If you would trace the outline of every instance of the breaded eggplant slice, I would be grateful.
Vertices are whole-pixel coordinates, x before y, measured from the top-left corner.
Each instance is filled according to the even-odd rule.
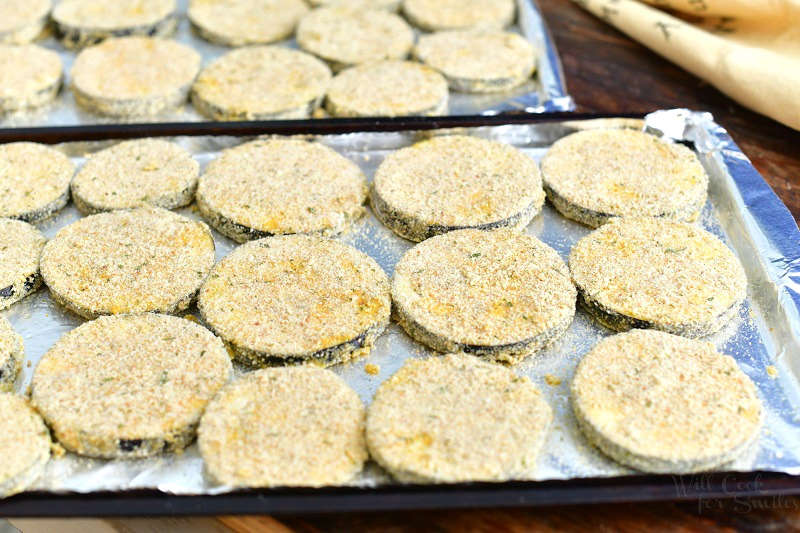
[[[306,366],[300,367],[263,369],[249,374],[224,388],[209,405],[202,418],[198,432],[198,443],[207,473],[214,482],[231,487],[260,487],[297,486],[316,487],[346,484],[360,471],[368,457],[364,435],[365,409],[358,395],[340,377],[328,370]]]
[[[0,43],[9,44],[26,44],[35,40],[42,32],[47,22],[52,5],[50,0],[3,0],[0,4]]]
[[[0,189],[3,193],[0,197],[0,216],[18,219],[33,223],[47,219],[65,206],[69,198],[69,185],[75,171],[74,164],[65,154],[57,150],[41,144],[26,142],[17,142],[0,145]]]
[[[188,17],[196,33],[210,42],[227,46],[240,46],[258,44],[266,44],[286,39],[292,36],[300,19],[308,12],[309,8],[303,0],[189,0]]]
[[[580,362],[571,386],[572,404],[579,426],[589,441],[614,460],[638,470],[656,473],[690,473],[714,469],[733,460],[757,440],[762,422],[762,408],[754,384],[739,368],[732,357],[718,353],[712,344],[653,330],[633,330],[602,339]]]
[[[479,481],[501,481],[531,478],[553,418],[552,410],[537,389],[527,377],[517,375],[507,368],[482,361],[468,355],[457,353],[423,359],[408,359],[401,369],[379,387],[368,409],[366,435],[370,456],[401,482],[424,483],[453,483]]]
[[[6,318],[0,317],[0,393],[13,391],[17,379],[19,375],[24,357],[24,345],[22,337],[14,330]],[[2,479],[0,479],[0,487],[2,487]],[[0,498],[2,495],[2,489],[0,489]]]
[[[2,253],[2,259],[0,263],[0,309],[4,309],[36,291],[41,286],[42,280],[39,270],[39,259],[46,240],[43,234],[33,226],[23,221],[5,218],[0,218],[0,249]]]
[[[453,90],[470,93],[489,93],[506,91],[520,85],[529,80],[536,68],[536,61],[534,48],[529,41],[517,34],[498,30],[469,30],[440,32],[421,36],[414,50],[415,57],[432,68],[442,73]]]
[[[92,154],[72,180],[71,191],[74,204],[83,214],[93,214],[105,211],[150,205],[170,209],[187,205],[192,202],[198,181],[199,165],[186,150],[175,143],[159,139],[138,139],[120,143]]]
[[[385,225],[404,238],[417,242],[452,230],[472,228],[489,230],[504,227],[522,230],[539,213],[544,202],[541,177],[537,164],[525,154],[510,145],[472,137],[453,135],[436,137],[397,151],[387,156],[376,171],[371,194],[371,205],[376,215]]]
[[[396,60],[385,60],[357,66],[344,70],[334,77],[326,96],[325,107],[332,116],[343,117],[365,117],[427,115],[446,115],[449,95],[447,82],[441,74],[430,68],[415,62]]]
[[[215,255],[214,240],[208,227],[204,224],[160,208],[145,207],[98,214],[83,218],[63,228],[44,247],[41,257],[41,273],[53,299],[68,309],[88,319],[103,315],[155,311],[167,313],[177,313],[187,308],[214,263]]]
[[[309,4],[313,7],[342,6],[354,9],[382,9],[394,12],[398,11],[402,0],[309,0]]]
[[[42,419],[22,396],[8,393],[0,393],[0,465],[0,499],[24,491],[41,476],[50,458],[51,441],[49,432]]]
[[[475,28],[492,29],[501,29],[513,24],[516,9],[514,0],[404,0],[402,7],[403,13],[413,25],[427,31],[451,30]]]
[[[174,316],[144,313],[103,317],[83,324],[65,335],[45,354],[36,367],[32,383],[32,401],[52,429],[56,438],[66,449],[82,455],[104,458],[137,458],[183,449],[193,441],[200,418],[207,404],[232,376],[232,366],[225,345],[209,331],[197,323]]]
[[[571,134],[554,143],[541,162],[545,190],[550,201],[564,216],[594,228],[615,217],[652,216],[690,222],[697,220],[707,199],[708,177],[701,163],[693,151],[683,145],[672,143],[642,132],[629,129],[594,129]]]
[[[200,67],[200,55],[189,47],[174,41],[145,37],[128,37],[107,40],[100,44],[84,49],[76,58],[71,71],[71,87],[77,103],[89,111],[111,116],[143,116],[154,115],[176,108],[184,103]]]
[[[62,63],[59,55],[55,52],[36,45],[0,45],[0,113],[26,110],[40,107],[52,101],[60,89],[62,82]]]
[[[326,366],[344,362],[369,353],[375,341],[388,325],[390,313],[390,291],[388,277],[373,259],[352,247],[333,240],[315,236],[291,235],[268,238],[243,244],[215,266],[199,293],[198,308],[204,321],[233,349],[235,360],[250,367],[256,367],[311,362]]]
[[[192,103],[198,111],[209,118],[220,120],[259,120],[307,118],[320,104],[330,82],[331,70],[321,61],[306,53],[277,46],[254,46],[234,50],[217,59],[203,69],[192,88]]]
[[[403,19],[396,14],[383,10],[365,10],[346,6],[321,7],[312,11],[301,20],[297,29],[296,39],[301,48],[327,61],[334,72],[359,64],[388,59],[403,59],[407,57],[413,45],[414,37],[413,31]]]
[[[197,205],[205,219],[221,233],[240,243],[280,234],[311,233],[332,236],[345,231],[352,222],[363,215],[367,191],[366,179],[358,166],[332,149],[321,144],[298,140],[275,139],[248,143],[224,151],[220,157],[209,164],[200,180],[197,192]]]
[[[569,264],[573,280],[578,289],[582,307],[601,324],[616,331],[624,331],[632,328],[655,329],[689,337],[703,337],[715,332],[737,315],[747,292],[747,281],[743,267],[734,254],[717,237],[695,225],[658,218],[615,218],[583,238],[574,245],[570,253]]]
[[[96,44],[106,39],[132,36],[165,37],[174,33],[178,22],[177,5],[175,0],[61,0],[53,10],[52,17],[55,24],[58,39],[68,48],[74,49]]]
[[[534,237],[505,229],[491,232],[470,229],[456,231],[428,239],[409,250],[396,265],[392,286],[395,318],[411,337],[435,350],[446,353],[461,351],[493,361],[514,364],[539,351],[562,335],[572,322],[575,311],[576,290],[570,280],[568,268],[554,250]]]

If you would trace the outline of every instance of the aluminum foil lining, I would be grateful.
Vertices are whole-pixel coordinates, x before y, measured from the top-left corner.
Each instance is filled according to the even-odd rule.
[[[766,410],[766,422],[759,440],[746,455],[724,469],[740,471],[764,470],[800,474],[800,278],[800,233],[791,215],[723,129],[714,123],[710,115],[677,110],[654,113],[646,119],[646,127],[677,140],[694,142],[710,178],[710,198],[699,223],[723,239],[743,261],[749,281],[748,299],[738,318],[710,339],[722,352],[732,355],[755,383]],[[586,443],[578,429],[570,405],[569,386],[577,361],[601,338],[612,334],[579,311],[565,336],[549,349],[524,361],[513,371],[529,376],[542,391],[555,413],[555,421],[532,479],[544,480],[627,475],[636,473],[613,462]],[[152,488],[175,494],[210,494],[230,490],[211,483],[205,476],[201,459],[194,444],[182,453],[139,460],[92,460],[68,453],[52,460],[34,489],[57,492],[82,492]],[[44,289],[9,308],[5,314],[24,337],[28,362],[18,388],[24,392],[40,357],[63,334],[83,321],[53,304]],[[408,358],[429,356],[430,352],[410,339],[396,324],[392,324],[365,359],[331,368],[351,385],[368,405],[379,384],[397,370]],[[578,129],[593,127],[643,127],[642,121],[598,120],[538,123],[473,128],[468,133],[513,144],[538,161],[555,140]],[[425,136],[447,133],[442,131],[386,133],[360,133],[320,136],[316,138],[359,164],[370,180],[384,156]],[[369,214],[340,239],[373,256],[390,276],[398,259],[413,244],[396,236]],[[548,205],[526,230],[555,248],[565,260],[573,243],[591,230],[562,217]],[[248,139],[231,137],[182,137],[174,139],[193,153],[203,167],[223,149]],[[375,486],[395,482],[372,462],[353,483],[360,486]],[[48,237],[80,216],[71,205],[40,227]],[[109,143],[74,143],[60,146],[80,164],[85,154]],[[215,233],[218,259],[228,254],[236,244]],[[377,377],[365,372],[367,362],[381,367]],[[192,217],[198,217],[190,207],[180,212]]]
[[[536,113],[574,110],[574,104],[567,92],[558,55],[535,0],[517,0],[517,22],[511,29],[527,38],[537,49],[537,71],[529,82],[509,91],[495,94],[473,94],[450,92],[448,115],[491,115],[511,111]],[[127,122],[195,122],[210,120],[199,114],[188,102],[180,109],[157,116],[122,119],[103,116],[86,111],[77,106],[73,94],[68,88],[70,83],[69,74],[77,52],[65,49],[52,35],[37,43],[60,53],[65,73],[64,87],[53,103],[41,109],[4,115],[0,114],[0,127],[6,128],[36,126],[60,126]],[[186,15],[188,0],[178,0],[179,25],[174,39],[195,49],[202,57],[202,65],[205,66],[233,48],[212,44],[198,37],[191,29]],[[278,44],[292,48],[299,48],[293,38]]]

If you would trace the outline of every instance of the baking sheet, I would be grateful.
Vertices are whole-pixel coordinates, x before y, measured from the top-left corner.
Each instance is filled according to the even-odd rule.
[[[706,115],[673,109],[648,116],[647,128],[679,140],[690,140],[698,146],[700,157],[710,176],[710,199],[703,212],[701,224],[727,241],[743,262],[749,279],[748,299],[738,318],[710,339],[724,352],[732,355],[757,386],[766,410],[766,424],[757,444],[727,470],[800,473],[800,314],[800,234],[792,217],[725,132]],[[616,464],[586,444],[575,423],[569,403],[568,388],[576,363],[599,339],[613,333],[597,326],[579,310],[567,334],[550,348],[513,368],[517,373],[528,375],[544,393],[556,417],[533,479],[567,479],[617,476],[636,473]],[[43,478],[31,489],[55,492],[83,492],[152,488],[175,494],[214,494],[229,490],[212,484],[204,478],[202,462],[194,445],[182,453],[140,460],[97,461],[69,454],[51,461]],[[81,323],[81,319],[53,305],[44,289],[6,310],[5,314],[24,338],[28,362],[18,390],[26,389],[37,361],[62,334]],[[410,339],[395,323],[390,326],[367,358],[334,368],[368,404],[379,384],[399,368],[408,357],[427,357],[430,352]],[[321,136],[316,138],[358,163],[370,179],[385,155],[424,136],[445,132],[359,133]],[[608,120],[496,126],[469,129],[472,134],[513,144],[538,161],[552,142],[576,129],[609,125]],[[340,239],[370,254],[390,275],[397,261],[413,244],[396,236],[369,214]],[[548,205],[526,230],[554,247],[566,259],[571,245],[590,230],[560,216]],[[238,144],[247,139],[230,137],[183,137],[174,139],[191,151],[203,167],[224,148]],[[394,483],[379,467],[370,463],[353,484],[367,487]],[[80,215],[71,205],[52,220],[39,226],[49,238]],[[81,154],[109,144],[96,142],[61,145],[70,154]],[[235,243],[215,233],[218,258],[226,256]],[[372,377],[363,370],[366,363],[378,364],[381,374]],[[637,121],[614,121],[615,126],[642,127]],[[180,211],[197,218],[191,207]]]
[[[450,92],[448,115],[491,115],[511,111],[537,113],[574,110],[574,104],[567,92],[558,56],[535,0],[517,0],[517,22],[511,29],[527,38],[537,49],[537,71],[531,80],[521,86],[506,92],[485,95]],[[194,110],[189,102],[177,110],[152,117],[123,118],[107,117],[86,111],[77,106],[73,95],[69,88],[69,73],[78,51],[66,50],[52,35],[37,43],[60,53],[64,69],[64,87],[53,103],[40,109],[4,115],[0,114],[0,127],[56,126],[117,123],[182,122],[194,122],[211,120]],[[212,44],[195,35],[190,26],[186,13],[189,0],[177,0],[179,23],[174,39],[195,49],[202,57],[203,67],[233,48]],[[276,44],[298,48],[293,38]]]

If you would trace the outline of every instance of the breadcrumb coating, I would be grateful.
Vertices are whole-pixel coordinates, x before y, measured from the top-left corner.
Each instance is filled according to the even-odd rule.
[[[223,120],[248,120],[306,118],[320,104],[331,78],[330,69],[322,62],[307,53],[276,46],[254,46],[234,50],[222,56],[203,69],[192,88],[192,100],[198,111],[211,118]]]
[[[0,498],[4,498],[23,491],[40,477],[50,457],[50,447],[51,443],[49,431],[40,417],[29,405],[23,397],[8,393],[0,393],[0,458]]]
[[[427,31],[449,30],[475,28],[488,28],[501,29],[511,24],[514,20],[516,7],[514,0],[403,0],[402,11],[412,24]]]
[[[708,177],[697,156],[688,148],[639,131],[628,129],[593,129],[572,134],[554,143],[543,159],[541,165],[545,189],[551,202],[563,215],[596,228],[615,216],[657,216],[683,221],[696,221],[707,199]]]
[[[449,94],[446,80],[435,70],[411,61],[386,60],[366,64],[346,69],[333,78],[327,94],[325,107],[333,116],[348,117],[363,117],[421,115],[441,115],[446,113]]]
[[[352,247],[333,240],[314,236],[290,235],[263,239],[242,245],[216,265],[201,289],[198,299],[198,307],[204,320],[222,339],[231,344],[237,360],[251,367],[312,361],[324,365],[335,364],[368,353],[376,339],[388,324],[390,311],[390,291],[388,277],[373,259]]]
[[[199,70],[201,59],[199,54],[187,46],[171,40],[145,37],[124,37],[105,40],[101,44],[84,49],[76,58],[71,71],[72,88],[78,104],[91,111],[116,116],[154,115],[176,107],[185,102],[192,83]]]
[[[651,330],[633,330],[603,339],[580,362],[572,384],[573,407],[580,424],[590,441],[615,460],[643,471],[662,473],[687,473],[712,469],[734,459],[757,438],[762,421],[762,408],[752,381],[740,370],[732,357],[718,353],[712,344]]]
[[[367,191],[366,178],[358,166],[332,149],[321,144],[299,140],[275,139],[266,141],[254,141],[223,151],[220,157],[210,163],[200,180],[197,193],[197,204],[202,214],[218,231],[239,242],[280,234],[315,233],[331,236],[342,232],[363,215]]]
[[[539,350],[566,331],[574,316],[576,291],[570,280],[568,269],[555,251],[534,237],[507,230],[488,232],[477,230],[459,230],[429,239],[409,250],[396,265],[392,286],[392,295],[397,319],[410,335],[419,341],[441,352],[462,351],[513,364]]]
[[[198,443],[207,471],[216,482],[233,487],[321,486],[346,484],[360,471],[368,456],[364,436],[365,410],[360,398],[343,380],[330,371],[312,367],[293,367],[258,370],[224,388],[210,404],[200,423]]]
[[[201,37],[212,42],[229,46],[239,46],[255,44],[265,44],[286,39],[294,33],[297,23],[310,10],[303,0],[191,0],[188,9],[188,18]]]
[[[149,205],[171,209],[191,203],[197,185],[199,165],[186,150],[175,143],[159,139],[138,139],[120,143],[92,154],[75,176],[70,187],[75,204],[83,213],[90,214],[109,210],[131,208]]]
[[[315,9],[303,18],[298,25],[296,39],[301,48],[329,62],[334,72],[358,64],[387,59],[403,59],[408,55],[412,47],[414,39],[413,31],[403,19],[397,15],[383,10],[368,10],[356,9],[346,6],[335,6]]]
[[[223,343],[209,331],[196,323],[174,316],[145,313],[104,317],[85,323],[63,336],[42,358],[36,368],[32,384],[32,400],[64,447],[79,454],[104,458],[141,457],[184,448],[194,439],[195,429],[207,404],[232,375],[231,361]]]
[[[448,135],[429,139],[391,153],[383,161],[375,174],[371,199],[373,209],[382,222],[404,238],[417,241],[455,229],[474,227],[489,229],[505,226],[523,229],[540,210],[545,198],[538,166],[531,158],[512,146],[498,142],[460,135]]]
[[[36,45],[26,45],[16,46],[0,45],[0,112],[9,112],[39,107],[53,100],[61,87],[62,77],[62,63],[59,55],[55,52]]]
[[[41,144],[26,142],[17,142],[0,145],[0,212],[0,216],[20,219],[29,222],[38,222],[47,218],[65,206],[69,197],[69,185],[75,170],[74,164],[66,155],[57,150]]]
[[[518,376],[504,367],[483,362],[464,354],[452,354],[439,357],[408,360],[401,369],[380,386],[368,410],[366,435],[371,456],[402,482],[449,483],[476,481],[501,481],[530,478],[535,470],[538,456],[553,418],[552,410],[534,385],[526,377]]]
[[[61,229],[54,238],[45,245],[41,258],[41,273],[53,299],[84,318],[94,318],[100,315],[153,311],[175,313],[187,308],[214,263],[216,246],[207,225],[159,208],[144,207],[138,209],[114,211],[85,217]]]
[[[652,328],[690,337],[701,337],[717,331],[737,313],[746,296],[747,282],[744,270],[738,259],[718,238],[695,225],[658,218],[617,218],[584,237],[574,245],[570,253],[569,264],[573,279],[581,294],[582,305],[605,325],[613,329]]]
[[[536,63],[534,48],[528,40],[515,33],[492,30],[467,30],[438,32],[421,36],[414,50],[414,54],[419,60],[442,73],[447,79],[452,89],[463,92],[498,92],[510,89],[523,83],[530,78],[535,69]]]

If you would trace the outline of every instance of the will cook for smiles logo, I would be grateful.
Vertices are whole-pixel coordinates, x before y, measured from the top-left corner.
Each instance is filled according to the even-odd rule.
[[[747,513],[759,510],[792,509],[796,510],[800,509],[800,498],[779,494],[772,494],[765,489],[761,476],[757,474],[753,477],[745,477],[733,474],[706,474],[676,475],[672,476],[676,495],[680,500],[697,500],[698,512],[721,510],[726,510],[741,513]]]

